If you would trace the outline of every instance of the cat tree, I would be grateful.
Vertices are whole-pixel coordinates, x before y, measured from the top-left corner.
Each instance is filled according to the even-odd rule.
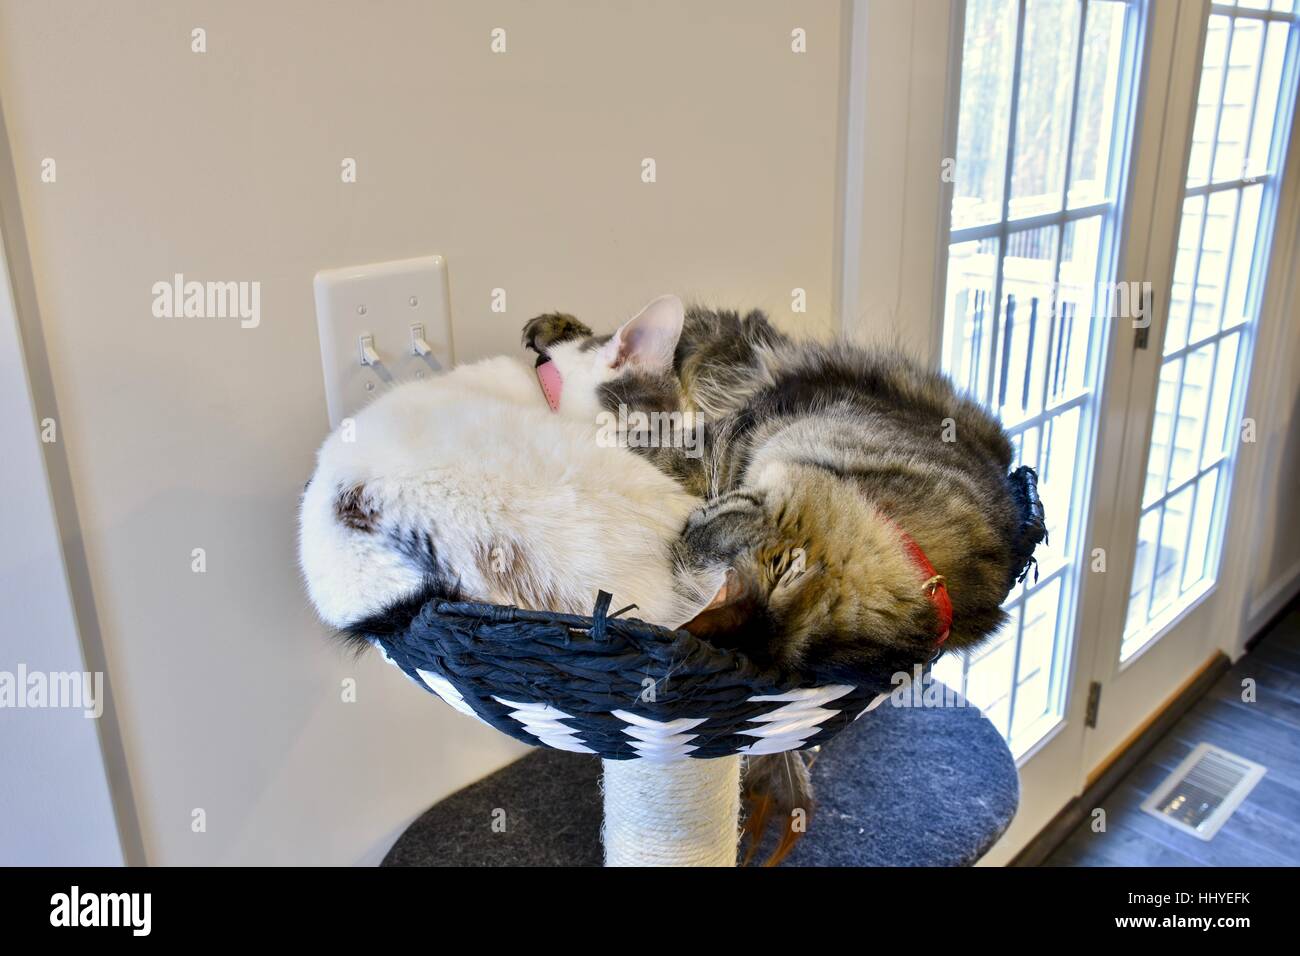
[[[893,687],[886,680],[855,685],[820,681],[815,675],[760,669],[741,654],[717,648],[688,634],[609,614],[610,596],[602,591],[590,617],[463,602],[430,602],[402,633],[370,636],[372,642],[390,664],[461,712],[525,743],[600,756],[603,764],[604,841],[606,866],[735,866],[737,853],[741,756],[794,750],[821,744],[888,697]]]

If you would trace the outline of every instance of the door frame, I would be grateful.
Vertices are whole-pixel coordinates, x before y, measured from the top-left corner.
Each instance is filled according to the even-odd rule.
[[[8,720],[6,772],[16,777],[17,786],[0,788],[0,858],[8,865],[119,865],[129,862],[102,741],[103,722],[111,719],[102,669],[89,664],[78,628],[63,543],[59,531],[41,431],[58,436],[61,424],[47,409],[42,415],[31,383],[4,231],[0,228],[0,433],[6,450],[5,476],[0,480],[0,518],[25,554],[0,579],[0,596],[13,617],[6,622],[13,635],[0,654],[0,668],[26,667],[34,672],[101,673],[98,720],[87,720],[79,710],[53,709],[40,712],[39,734],[32,716],[20,711]],[[5,133],[0,120],[0,147]]]
[[[843,335],[860,342],[897,344],[936,365],[940,362],[952,185],[940,178],[941,163],[954,155],[966,0],[921,0],[909,5],[880,0],[844,0],[840,176],[835,307]],[[1085,563],[1092,546],[1107,549],[1106,573],[1079,573],[1069,684],[1062,723],[1020,759],[1022,805],[1011,827],[980,864],[1005,864],[1104,768],[1116,748],[1163,709],[1170,698],[1220,649],[1236,657],[1244,645],[1250,612],[1249,580],[1242,567],[1254,523],[1243,489],[1260,487],[1266,475],[1258,454],[1238,453],[1214,599],[1193,607],[1205,621],[1187,643],[1157,641],[1142,654],[1154,675],[1130,709],[1111,707],[1112,721],[1089,733],[1084,726],[1090,683],[1115,684],[1139,507],[1123,505],[1117,489],[1135,486],[1143,476],[1152,415],[1134,417],[1127,412],[1136,398],[1153,407],[1161,348],[1134,351],[1131,330],[1113,326],[1103,353],[1107,367],[1098,387],[1095,446],[1088,480],[1091,507],[1083,525]],[[1209,1],[1169,4],[1148,1],[1141,48],[1132,160],[1120,210],[1117,280],[1150,280],[1157,296],[1169,294]],[[1257,415],[1271,390],[1289,288],[1300,282],[1286,281],[1300,221],[1300,135],[1291,135],[1253,355],[1244,413]],[[1150,331],[1153,343],[1163,340],[1163,316],[1158,308]]]
[[[25,531],[24,540],[34,560],[44,560],[44,573],[25,591],[25,605],[43,608],[41,636],[50,653],[87,670],[104,674],[103,714],[95,721],[76,720],[62,725],[64,767],[32,776],[27,785],[48,796],[44,805],[55,815],[68,809],[68,779],[79,778],[73,799],[80,801],[79,815],[98,822],[98,840],[90,849],[99,865],[144,865],[146,856],[107,657],[98,622],[46,342],[35,287],[11,144],[2,105],[0,105],[0,349],[12,388],[0,390],[0,413],[9,424],[11,456],[23,479],[9,500]],[[59,440],[47,443],[41,440],[42,420],[53,419]],[[84,863],[84,855],[67,862]],[[49,747],[45,758],[59,753]]]

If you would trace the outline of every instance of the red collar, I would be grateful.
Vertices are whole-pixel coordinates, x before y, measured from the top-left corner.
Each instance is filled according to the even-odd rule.
[[[920,572],[923,582],[922,587],[928,595],[937,613],[939,622],[936,646],[940,646],[949,636],[952,623],[953,611],[944,576],[937,572],[922,549],[913,538],[900,528],[899,531],[906,551]]]

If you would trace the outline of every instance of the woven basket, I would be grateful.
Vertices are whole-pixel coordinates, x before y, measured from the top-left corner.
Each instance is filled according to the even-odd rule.
[[[675,631],[608,614],[610,595],[601,591],[591,617],[532,611],[487,604],[439,601],[427,603],[403,633],[370,637],[385,658],[418,684],[461,711],[524,743],[595,755],[612,760],[644,759],[658,761],[774,753],[819,745],[886,699],[896,687],[887,679],[856,684],[818,682],[815,678],[760,668],[742,654],[714,647],[684,631]]]

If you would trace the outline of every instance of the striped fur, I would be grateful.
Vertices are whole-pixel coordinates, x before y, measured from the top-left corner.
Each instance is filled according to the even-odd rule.
[[[949,648],[972,647],[987,637],[1005,620],[1000,606],[1046,533],[1031,469],[1010,473],[1013,448],[998,422],[982,407],[958,394],[948,379],[894,352],[872,351],[846,343],[797,342],[773,329],[764,316],[691,309],[674,360],[689,402],[711,413],[706,463],[695,491],[711,499],[689,519],[684,545],[691,554],[729,562],[733,569],[727,604],[708,612],[692,628],[784,664],[850,675],[864,667],[904,670],[933,655],[939,622],[900,532],[914,538],[946,581],[954,611]]]

